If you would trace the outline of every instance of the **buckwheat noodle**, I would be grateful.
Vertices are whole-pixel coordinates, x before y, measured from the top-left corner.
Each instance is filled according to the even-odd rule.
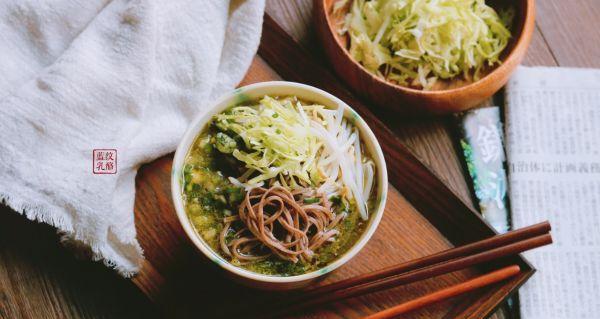
[[[224,227],[220,234],[220,246],[225,253],[243,263],[264,259],[272,255],[295,263],[299,261],[310,261],[315,251],[326,243],[334,240],[338,232],[335,227],[344,218],[346,213],[335,214],[332,209],[332,204],[327,197],[307,188],[290,191],[280,186],[273,186],[267,189],[260,187],[248,191],[239,208],[238,214],[224,218]],[[237,231],[233,230],[232,223],[241,224]],[[233,239],[227,240],[229,234],[233,234]]]

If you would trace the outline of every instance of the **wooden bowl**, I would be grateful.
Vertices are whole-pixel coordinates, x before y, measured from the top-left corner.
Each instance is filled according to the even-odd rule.
[[[501,56],[502,63],[484,73],[479,80],[470,82],[459,78],[438,82],[432,90],[421,90],[398,85],[377,77],[368,71],[360,64],[352,58],[348,51],[348,35],[339,35],[336,28],[347,12],[352,2],[350,0],[345,7],[333,14],[333,4],[339,0],[314,0],[314,16],[317,33],[323,45],[325,51],[338,76],[344,81],[357,93],[373,101],[380,106],[404,114],[446,114],[465,110],[476,106],[494,94],[506,83],[510,76],[525,56],[527,48],[531,40],[535,25],[535,0],[521,0],[515,1],[507,0],[487,1],[488,4],[495,8],[511,5],[515,8],[515,17],[511,28],[512,38]]]

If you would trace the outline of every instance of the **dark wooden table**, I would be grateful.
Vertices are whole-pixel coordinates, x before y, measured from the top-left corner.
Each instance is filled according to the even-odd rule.
[[[51,227],[31,222],[0,205],[0,318],[151,318],[160,316],[160,311],[129,281],[123,279],[100,264],[78,259],[73,254],[58,243],[59,237]],[[600,0],[538,0],[536,29],[533,40],[524,64],[529,65],[584,67],[600,67]],[[466,201],[472,203],[469,187],[456,149],[453,122],[449,116],[426,120],[412,120],[394,119],[389,123],[404,142]],[[312,31],[311,22],[311,0],[267,0],[267,12],[282,26],[300,42],[309,48],[316,48],[318,44]]]

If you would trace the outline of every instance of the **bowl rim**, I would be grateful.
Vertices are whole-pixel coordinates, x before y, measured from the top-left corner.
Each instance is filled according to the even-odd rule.
[[[342,52],[346,59],[348,60],[363,73],[380,84],[396,90],[402,91],[413,94],[433,96],[440,96],[474,89],[484,83],[495,80],[498,74],[506,72],[510,69],[512,63],[518,62],[519,58],[516,53],[527,48],[529,44],[535,25],[533,22],[535,19],[535,0],[520,0],[524,5],[523,11],[524,15],[518,38],[508,54],[501,64],[496,67],[490,72],[478,80],[462,86],[450,89],[436,90],[431,91],[403,86],[389,82],[374,75],[352,57],[347,49],[343,47],[340,41],[332,27],[331,16],[327,11],[325,0],[316,0],[322,9],[320,13],[324,16],[327,27],[327,31],[333,39],[338,50]]]
[[[187,236],[200,251],[208,258],[227,271],[241,277],[260,282],[279,284],[304,282],[324,275],[340,267],[354,257],[366,244],[375,232],[382,218],[387,199],[388,187],[387,169],[384,156],[378,141],[374,134],[364,120],[348,105],[336,97],[320,89],[300,83],[283,81],[270,81],[256,83],[241,87],[225,94],[210,104],[209,111],[200,113],[191,121],[176,150],[173,161],[171,175],[171,193],[177,217]],[[359,129],[364,141],[370,140],[372,147],[371,154],[377,165],[377,181],[381,188],[381,192],[379,200],[379,205],[374,212],[368,227],[354,245],[340,257],[324,267],[301,275],[287,276],[278,276],[259,274],[234,265],[224,259],[207,244],[195,230],[184,209],[181,191],[181,169],[189,150],[198,134],[212,117],[230,106],[241,103],[236,98],[256,91],[267,90],[273,91],[279,89],[289,91],[289,95],[299,96],[313,94],[317,95],[335,105],[345,108],[345,116],[352,115],[356,125]]]

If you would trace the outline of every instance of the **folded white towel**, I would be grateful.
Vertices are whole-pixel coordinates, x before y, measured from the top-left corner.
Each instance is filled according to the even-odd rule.
[[[260,39],[264,0],[198,0],[194,1],[122,0],[2,0],[0,7],[0,199],[29,218],[54,225],[70,237],[91,246],[95,259],[100,259],[126,276],[135,274],[142,260],[142,251],[136,239],[133,214],[135,173],[141,164],[173,151],[192,117],[205,110],[208,102],[232,88],[241,80],[252,60]],[[93,174],[92,153],[94,149],[117,149],[117,174]]]

